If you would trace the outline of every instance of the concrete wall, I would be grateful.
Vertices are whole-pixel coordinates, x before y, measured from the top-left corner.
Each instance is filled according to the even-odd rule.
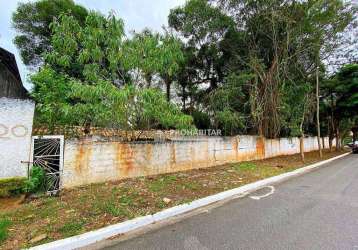
[[[192,169],[209,167],[226,163],[262,159],[282,155],[286,155],[299,153],[299,138],[285,138],[274,140],[270,140],[252,136],[240,136],[236,137],[204,137],[193,140],[180,140],[172,142],[130,143],[96,141],[92,139],[72,140],[65,141],[64,156],[64,162],[62,178],[62,187],[67,188],[86,184],[140,176],[152,175]],[[316,137],[304,139],[306,152],[318,149]]]
[[[27,164],[20,163],[23,161],[29,161],[31,142],[31,136],[34,112],[35,105],[33,101],[29,100],[4,98],[0,98],[0,178],[16,177],[27,176]]]

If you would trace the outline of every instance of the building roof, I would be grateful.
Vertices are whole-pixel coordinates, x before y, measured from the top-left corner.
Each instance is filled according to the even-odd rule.
[[[18,68],[16,62],[15,56],[11,53],[4,49],[0,47],[0,98],[3,97],[18,99],[28,99],[29,97],[28,91],[24,87],[22,83]]]

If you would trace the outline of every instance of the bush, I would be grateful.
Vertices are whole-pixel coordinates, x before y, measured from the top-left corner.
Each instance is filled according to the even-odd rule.
[[[169,129],[173,128],[180,129],[194,129],[192,117],[184,114],[176,104],[168,102],[162,91],[154,88],[137,88],[136,86],[128,84],[120,88],[107,81],[101,81],[91,84],[84,82],[74,80],[57,73],[53,70],[46,67],[31,77],[36,90],[32,94],[37,103],[36,108],[36,124],[44,123],[48,124],[50,129],[60,125],[79,126],[86,125],[86,126],[118,128],[128,131],[143,130],[162,128]]]
[[[7,197],[21,193],[23,189],[26,179],[25,177],[16,177],[12,178],[0,179],[0,197]]]
[[[211,127],[211,123],[209,115],[206,113],[198,110],[194,110],[191,114],[193,118],[194,122],[194,126],[195,125],[197,129],[210,129]]]
[[[33,193],[42,192],[45,190],[46,184],[46,176],[45,172],[42,167],[37,166],[33,166],[30,172],[30,177],[29,179],[25,181],[25,183],[23,191],[27,193]]]

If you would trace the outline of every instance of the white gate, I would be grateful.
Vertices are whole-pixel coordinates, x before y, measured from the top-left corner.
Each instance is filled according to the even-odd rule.
[[[33,166],[38,166],[44,169],[47,178],[46,191],[50,194],[56,194],[61,187],[61,178],[63,167],[63,154],[64,140],[64,136],[58,135],[50,135],[46,136],[32,136],[32,144],[31,161]]]

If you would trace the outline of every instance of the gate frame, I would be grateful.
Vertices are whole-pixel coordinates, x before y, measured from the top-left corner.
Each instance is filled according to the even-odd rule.
[[[31,140],[30,159],[30,166],[28,170],[28,175],[29,177],[29,172],[31,169],[33,165],[34,159],[34,140],[37,139],[60,139],[60,153],[59,172],[59,178],[60,176],[59,185],[59,190],[63,189],[62,188],[62,182],[64,157],[64,135],[40,135],[36,136],[31,136]]]

